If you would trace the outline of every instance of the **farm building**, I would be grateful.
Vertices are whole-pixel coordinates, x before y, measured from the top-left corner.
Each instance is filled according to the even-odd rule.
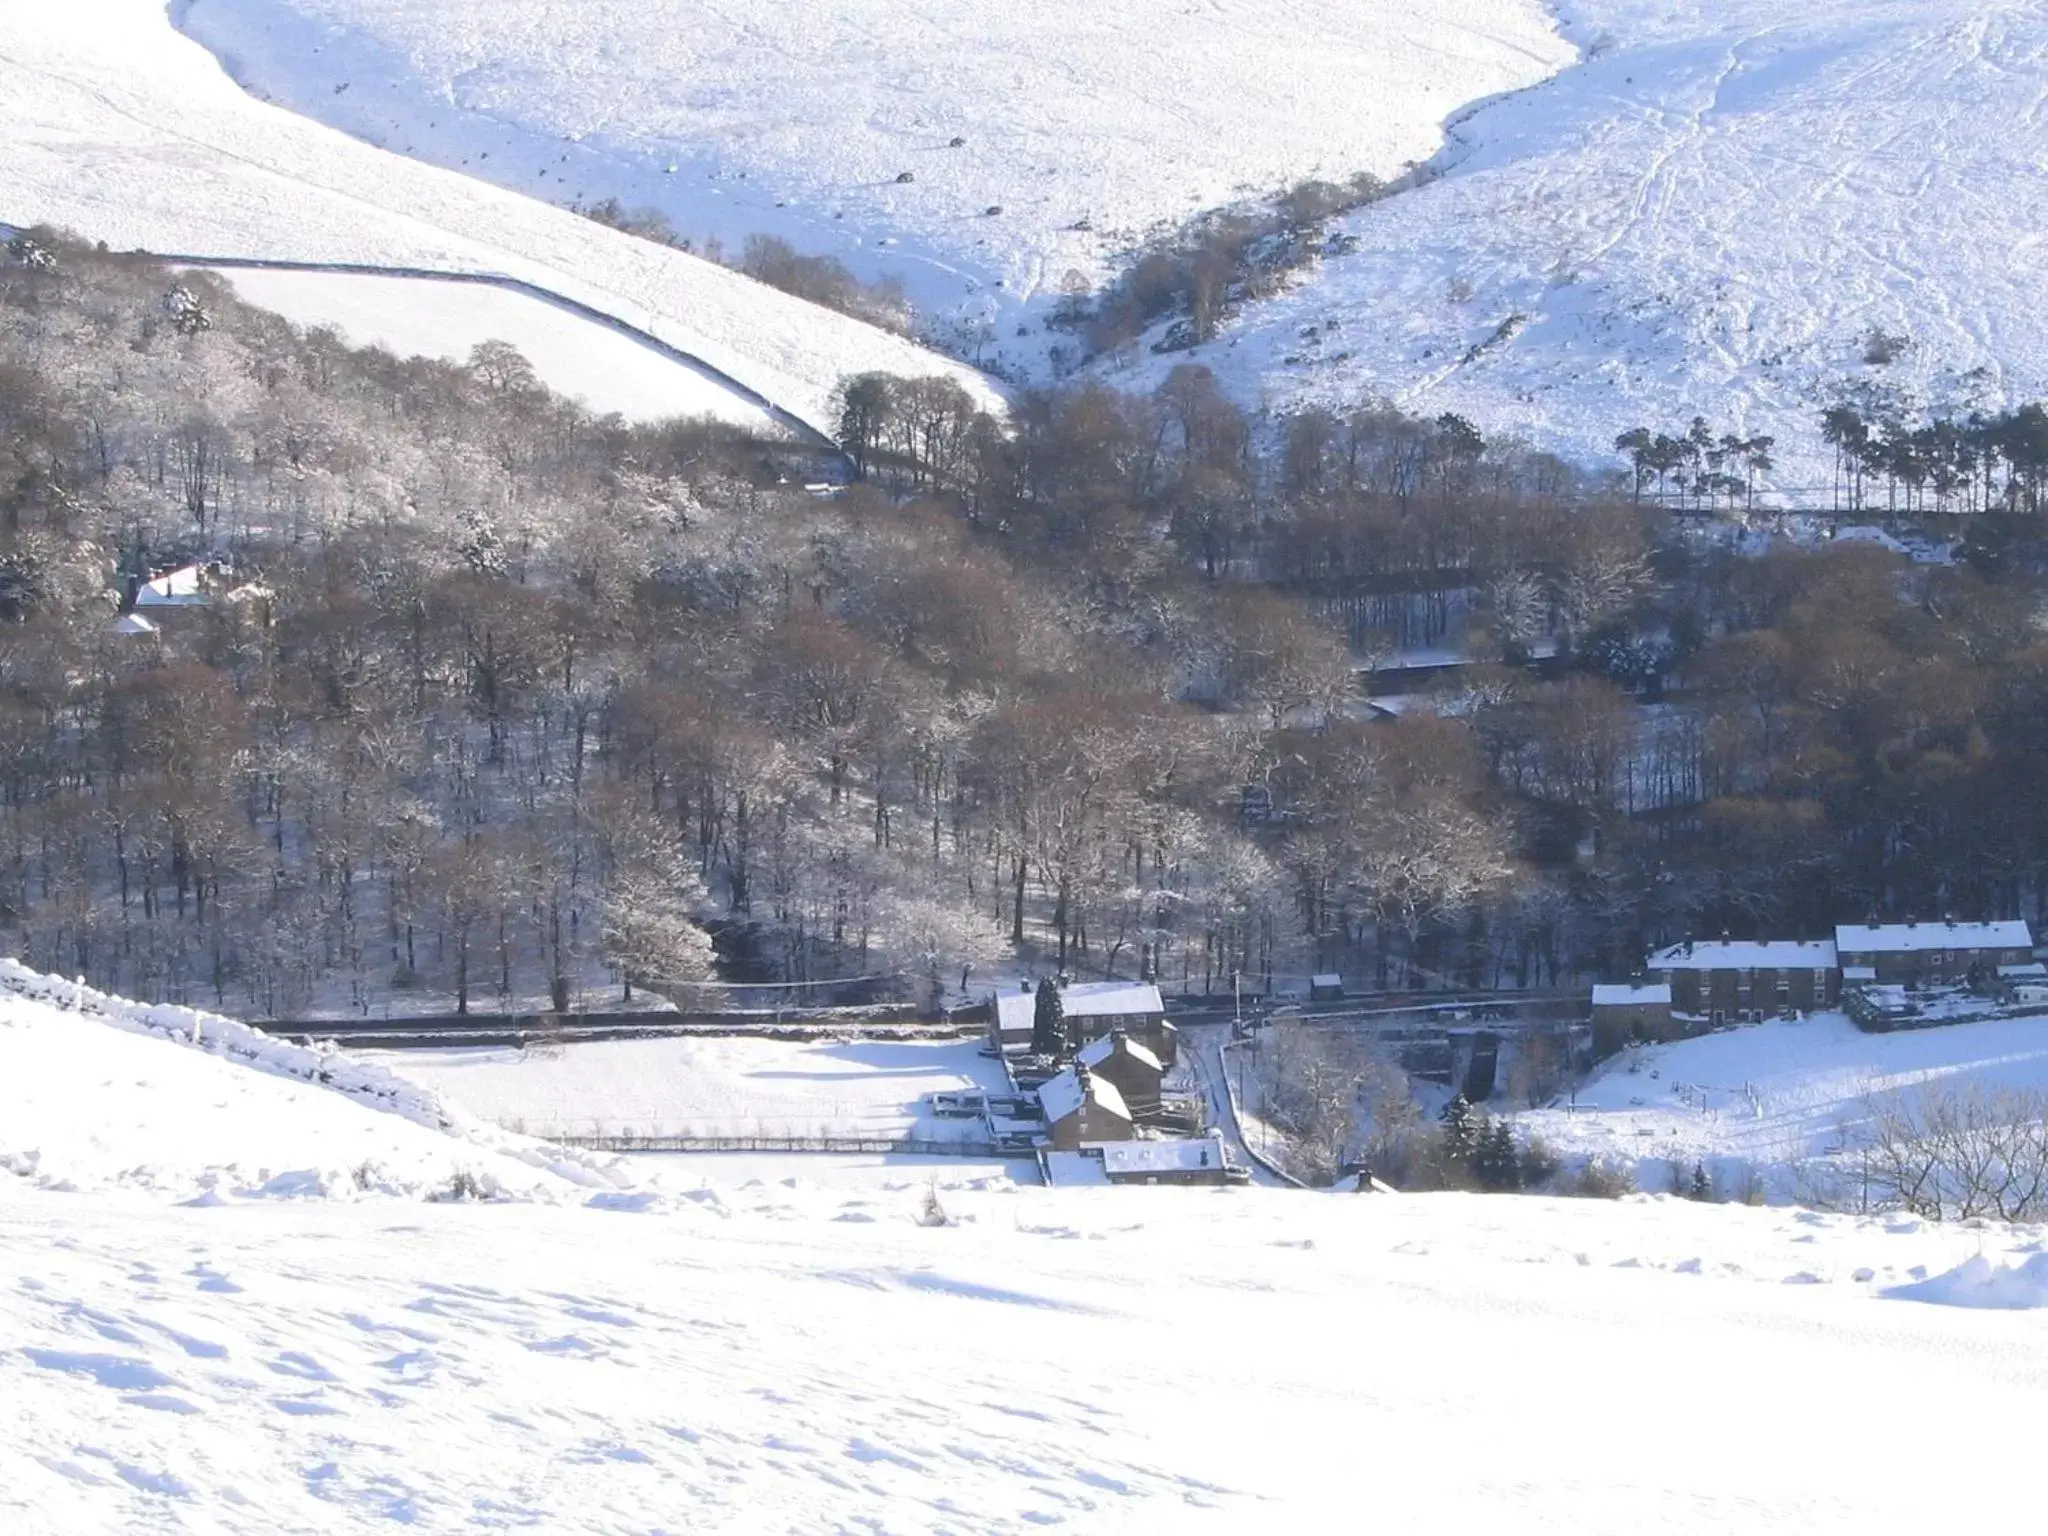
[[[1229,1163],[1220,1137],[1214,1135],[1181,1139],[1136,1140],[1083,1147],[1082,1151],[1100,1156],[1109,1183],[1212,1185],[1243,1181],[1244,1173]]]
[[[1071,1054],[1092,1040],[1120,1031],[1142,1044],[1170,1068],[1177,1054],[1178,1030],[1165,1019],[1163,999],[1157,987],[1151,983],[1110,981],[1089,983],[1070,983],[1058,988],[1065,1026],[1065,1052]],[[1028,1052],[1031,1046],[1038,996],[1028,981],[1018,991],[999,991],[992,997],[989,1015],[992,1041],[999,1051],[1009,1053]]]
[[[1134,1133],[1132,1114],[1114,1084],[1077,1065],[1052,1078],[1037,1091],[1049,1129],[1051,1146],[1057,1150],[1074,1151],[1085,1143],[1131,1140]]]
[[[1151,1050],[1119,1029],[1090,1041],[1077,1053],[1076,1062],[1096,1077],[1114,1084],[1134,1118],[1143,1120],[1158,1109],[1165,1066]]]
[[[1070,1034],[1077,1045],[1120,1029],[1147,1048],[1169,1069],[1177,1058],[1178,1031],[1165,1017],[1164,1001],[1156,985],[1145,982],[1103,982],[1070,984],[1060,989]]]
[[[1685,1032],[1673,1018],[1672,987],[1668,982],[1595,985],[1592,990],[1592,1023],[1595,1054],[1603,1057],[1614,1053],[1632,1041],[1662,1041],[1674,1038]]]

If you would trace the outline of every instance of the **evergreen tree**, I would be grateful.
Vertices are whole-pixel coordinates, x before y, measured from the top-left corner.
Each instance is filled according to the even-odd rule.
[[[1475,1170],[1482,1188],[1492,1192],[1514,1192],[1522,1187],[1520,1160],[1511,1129],[1505,1119],[1486,1124],[1479,1137],[1475,1161]]]
[[[1032,1049],[1036,1055],[1055,1057],[1063,1053],[1066,1042],[1064,1009],[1058,988],[1052,981],[1042,979],[1037,990],[1033,1024]]]
[[[1702,1163],[1697,1161],[1691,1177],[1690,1198],[1697,1201],[1711,1201],[1713,1197],[1711,1181]]]
[[[1461,1092],[1446,1105],[1440,1117],[1444,1130],[1444,1151],[1447,1160],[1456,1166],[1469,1165],[1476,1156],[1484,1130],[1484,1120]]]

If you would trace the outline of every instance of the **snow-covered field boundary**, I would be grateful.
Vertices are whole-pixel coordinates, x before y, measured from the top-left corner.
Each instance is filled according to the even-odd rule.
[[[170,1041],[263,1072],[325,1088],[365,1105],[593,1190],[615,1191],[629,1188],[635,1182],[618,1161],[508,1133],[475,1117],[435,1091],[384,1067],[330,1048],[288,1043],[229,1017],[179,1005],[137,1003],[102,993],[84,984],[36,972],[11,959],[0,959],[0,991],[91,1017],[125,1031]]]
[[[380,265],[371,263],[311,261],[147,251],[139,252],[171,266],[226,271],[267,271],[389,277],[489,286],[531,298],[623,336],[668,359],[702,373],[763,412],[798,439],[836,452],[838,445],[830,436],[715,364],[619,316],[535,282],[499,271]]]

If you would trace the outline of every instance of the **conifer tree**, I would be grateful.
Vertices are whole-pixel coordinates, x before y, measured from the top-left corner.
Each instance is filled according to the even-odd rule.
[[[1710,1201],[1713,1197],[1711,1181],[1701,1161],[1696,1161],[1691,1180],[1690,1197],[1697,1201]]]
[[[1483,1129],[1483,1117],[1478,1114],[1461,1092],[1447,1104],[1440,1117],[1444,1128],[1444,1148],[1446,1159],[1455,1165],[1463,1166],[1472,1162],[1478,1150]]]
[[[1064,1009],[1058,987],[1048,979],[1042,979],[1037,990],[1033,1022],[1032,1047],[1034,1054],[1055,1058],[1064,1052],[1066,1041]]]
[[[1511,1129],[1506,1120],[1498,1120],[1490,1123],[1481,1136],[1478,1157],[1478,1171],[1482,1187],[1493,1192],[1513,1192],[1519,1190],[1522,1184],[1520,1160]]]

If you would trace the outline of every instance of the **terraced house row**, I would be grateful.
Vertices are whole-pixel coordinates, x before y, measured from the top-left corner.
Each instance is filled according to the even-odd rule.
[[[1830,939],[1687,940],[1650,953],[1642,976],[1627,983],[1594,987],[1593,1006],[1596,1048],[1608,1052],[1630,1039],[1664,1039],[1704,1026],[1746,1022],[1825,1009],[1874,991],[1908,995],[1933,989],[1968,987],[1993,996],[2048,983],[2048,969],[2037,959],[2033,935],[2025,921],[1942,922],[1838,925]]]

